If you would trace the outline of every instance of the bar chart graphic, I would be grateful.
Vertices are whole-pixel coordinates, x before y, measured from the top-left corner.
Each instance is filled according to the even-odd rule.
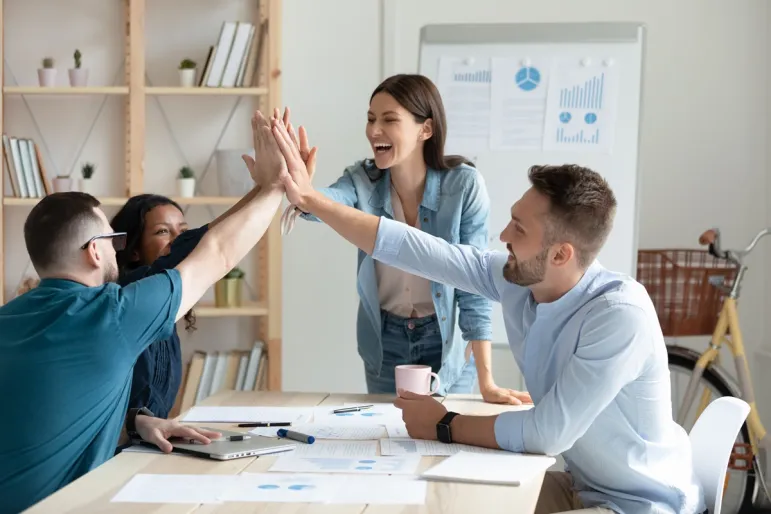
[[[492,79],[492,72],[489,70],[478,70],[473,72],[455,72],[453,78],[455,82],[480,83],[491,83]]]
[[[583,84],[578,84],[568,87],[564,87],[560,89],[560,93],[559,104],[562,109],[603,109],[605,86],[605,73],[603,72],[583,82]]]
[[[569,144],[586,144],[595,145],[600,143],[600,132],[599,128],[589,131],[582,129],[576,132],[571,133],[566,133],[564,128],[559,128],[556,132],[556,137],[555,141],[558,143]]]

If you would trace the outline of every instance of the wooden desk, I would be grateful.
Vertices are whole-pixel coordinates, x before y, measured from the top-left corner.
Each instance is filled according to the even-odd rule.
[[[409,506],[272,503],[225,503],[217,505],[110,503],[111,498],[136,474],[237,474],[241,472],[266,472],[275,460],[276,456],[268,456],[222,461],[207,460],[184,456],[126,452],[119,455],[27,510],[29,514],[74,512],[131,513],[141,512],[166,514],[187,513],[205,514],[252,513],[358,514],[437,513],[503,512],[532,513],[539,494],[543,476],[527,486],[514,487],[453,483],[428,482],[426,504]],[[326,405],[339,405],[345,402],[391,402],[394,397],[386,396],[298,393],[244,392],[227,391],[206,399],[201,405],[309,406]],[[517,408],[485,404],[478,396],[463,396],[445,397],[444,402],[450,409],[469,414],[491,414]],[[423,457],[418,473],[440,461],[443,457]],[[205,425],[226,429],[243,430],[231,425]]]

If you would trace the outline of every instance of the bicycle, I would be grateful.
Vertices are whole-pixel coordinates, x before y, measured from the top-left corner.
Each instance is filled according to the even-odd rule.
[[[737,308],[742,283],[747,271],[744,261],[763,236],[771,235],[771,227],[760,231],[744,250],[722,250],[720,243],[720,230],[714,228],[704,232],[699,239],[700,246],[707,245],[709,250],[639,250],[638,255],[638,279],[646,288],[654,301],[665,336],[712,335],[707,349],[701,352],[676,344],[667,344],[673,395],[673,416],[688,432],[713,397],[732,396],[744,399],[752,408],[738,438],[730,458],[724,491],[723,512],[755,512],[771,510],[771,496],[765,479],[768,475],[769,437],[758,415],[751,375],[747,362]],[[737,383],[720,364],[720,351],[724,345],[730,349],[736,367]],[[683,382],[687,385],[680,404],[675,399]]]

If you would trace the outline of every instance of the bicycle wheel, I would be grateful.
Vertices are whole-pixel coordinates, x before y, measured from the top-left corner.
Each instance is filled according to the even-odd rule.
[[[727,474],[728,483],[723,496],[722,512],[729,514],[753,512],[753,501],[757,492],[756,487],[756,477],[754,468],[750,465],[749,469],[737,469],[730,464]],[[677,416],[684,393],[691,375],[695,367],[696,361],[684,355],[668,352],[668,359],[671,378],[672,392],[673,419],[677,420]],[[722,396],[733,396],[729,386],[716,374],[708,367],[701,376],[697,397],[689,411],[682,426],[689,433],[696,418],[696,405],[705,386],[711,393],[711,401]],[[750,443],[748,427],[744,423],[736,442],[742,444]]]

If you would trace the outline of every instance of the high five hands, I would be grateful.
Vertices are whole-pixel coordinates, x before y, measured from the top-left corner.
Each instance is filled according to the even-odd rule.
[[[300,125],[299,130],[299,138],[290,121],[290,111],[287,107],[282,118],[279,111],[276,107],[270,120],[266,119],[260,111],[255,112],[252,121],[255,155],[259,157],[257,161],[247,154],[241,155],[255,183],[264,187],[280,186],[285,190],[288,200],[302,210],[305,201],[313,191],[311,180],[315,171],[317,147],[310,147],[306,130]]]

